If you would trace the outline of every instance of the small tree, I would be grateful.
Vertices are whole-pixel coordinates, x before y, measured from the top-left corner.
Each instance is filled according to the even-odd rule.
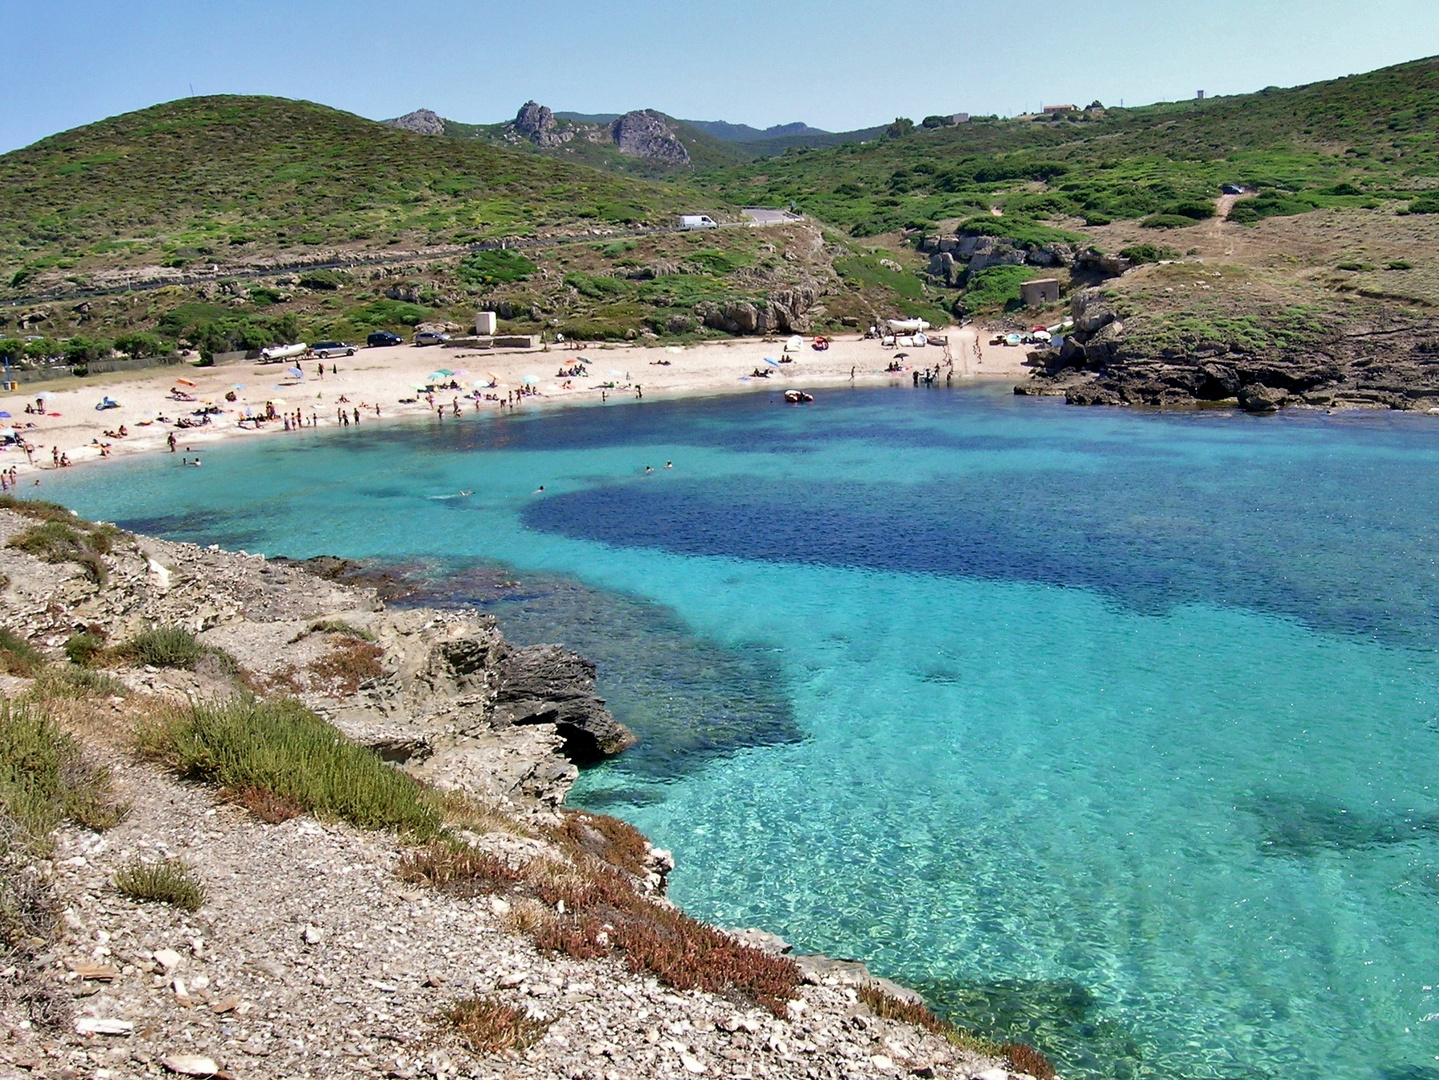
[[[909,134],[913,132],[915,126],[913,121],[907,118],[901,117],[897,117],[892,124],[886,128],[886,135],[892,138],[898,138]]]
[[[158,335],[148,332],[136,332],[118,337],[115,342],[116,349],[136,359],[161,355],[165,350],[165,345]]]

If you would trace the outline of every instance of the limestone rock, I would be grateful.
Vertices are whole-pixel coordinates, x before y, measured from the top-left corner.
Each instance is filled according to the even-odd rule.
[[[498,722],[522,725],[538,723],[553,724],[565,742],[566,757],[585,764],[620,752],[635,743],[635,735],[614,719],[595,692],[595,666],[592,661],[554,644],[507,649],[499,662],[495,716]]]
[[[427,109],[420,109],[399,117],[384,121],[385,124],[420,134],[431,135],[444,135],[444,120],[431,110]]]
[[[1278,411],[1286,402],[1290,394],[1286,389],[1272,387],[1261,384],[1250,384],[1239,388],[1238,393],[1239,403],[1245,411],[1253,413],[1266,413]]]

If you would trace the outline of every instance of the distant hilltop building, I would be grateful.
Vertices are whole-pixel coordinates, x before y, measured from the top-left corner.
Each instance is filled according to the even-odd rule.
[[[1048,115],[1078,111],[1074,105],[1070,104],[1060,104],[1062,105],[1043,106],[1043,112]]]
[[[1196,100],[1205,100],[1205,90],[1200,90],[1196,92]]]
[[[971,115],[966,112],[959,112],[952,115],[950,119],[952,124],[956,125],[968,123]]]

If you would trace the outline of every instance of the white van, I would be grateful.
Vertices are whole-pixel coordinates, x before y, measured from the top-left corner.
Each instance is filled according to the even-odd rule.
[[[681,229],[688,230],[717,228],[718,224],[707,215],[682,215],[679,220]]]

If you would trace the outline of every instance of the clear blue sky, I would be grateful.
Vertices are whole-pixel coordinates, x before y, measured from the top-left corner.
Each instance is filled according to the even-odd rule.
[[[493,122],[508,118],[530,97],[559,110],[608,113],[649,106],[686,119],[723,119],[761,126],[798,120],[836,131],[944,111],[1013,114],[1046,103],[1139,103],[1316,81],[1439,53],[1437,0],[1112,0],[1089,4],[1066,0],[715,0],[540,0],[502,4],[477,0],[290,0],[106,0],[0,0],[3,93],[0,152],[97,119],[194,93],[259,93],[310,99],[378,119],[426,106],[461,122]]]

